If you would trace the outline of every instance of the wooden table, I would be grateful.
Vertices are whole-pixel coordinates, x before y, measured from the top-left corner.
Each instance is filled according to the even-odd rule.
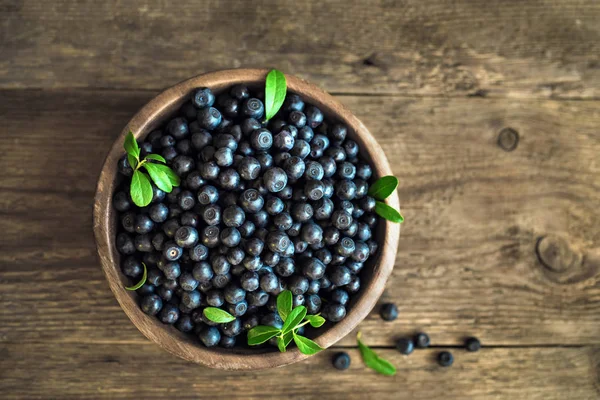
[[[236,2],[232,1],[0,0],[0,302],[0,397],[75,399],[126,398],[163,398],[436,399],[597,399],[600,395],[600,32],[600,3],[594,0],[540,1],[405,0]],[[382,300],[397,302],[401,314],[395,322],[384,323],[374,311],[360,326],[365,340],[399,368],[396,377],[380,376],[362,366],[352,334],[330,349],[302,363],[273,371],[223,372],[197,366],[171,356],[141,336],[118,306],[100,268],[92,235],[92,205],[97,176],[108,148],[133,113],[164,87],[204,71],[240,67],[273,67],[308,79],[328,89],[360,117],[381,143],[400,182],[399,191],[406,219],[395,269]],[[404,357],[394,350],[394,339],[421,330],[430,333],[433,347]],[[352,355],[352,369],[341,373],[330,367],[330,356],[342,348]],[[478,336],[485,345],[479,353],[468,353],[460,346],[468,335]],[[452,349],[455,365],[443,370],[434,360],[441,349]]]

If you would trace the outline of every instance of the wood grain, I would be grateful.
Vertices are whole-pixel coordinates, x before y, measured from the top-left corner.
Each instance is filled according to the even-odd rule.
[[[600,3],[594,0],[570,0],[559,2],[509,0],[456,0],[449,3],[445,0],[362,1],[350,2],[341,0],[298,2],[293,0],[248,2],[229,0],[206,2],[183,0],[174,5],[170,2],[145,0],[136,2],[79,0],[57,0],[49,3],[32,0],[5,0],[0,5],[0,88],[107,88],[160,89],[203,72],[235,67],[274,67],[310,80],[330,91],[341,93],[377,93],[446,96],[485,96],[553,98],[598,98],[600,94]]]
[[[433,361],[439,349],[420,350],[407,357],[393,350],[378,350],[379,354],[392,362],[399,371],[393,378],[379,375],[364,367],[357,349],[347,350],[352,358],[351,368],[343,372],[335,370],[329,362],[335,351],[326,351],[303,362],[273,371],[224,372],[200,367],[171,356],[150,343],[134,345],[71,345],[67,346],[27,345],[9,345],[4,347],[0,359],[0,386],[4,399],[31,398],[94,399],[123,399],[127,398],[150,399],[180,398],[225,399],[279,399],[283,397],[307,399],[339,399],[358,398],[428,400],[436,398],[465,399],[561,400],[568,399],[588,400],[597,399],[600,394],[597,378],[600,366],[600,351],[599,347],[566,348],[484,349],[477,353],[454,350],[455,362],[451,368],[441,368]],[[36,379],[24,379],[23,370]]]
[[[600,238],[597,211],[600,205],[600,134],[600,106],[597,102],[481,99],[429,99],[341,96],[341,100],[366,124],[385,150],[395,174],[401,178],[400,196],[406,220],[394,271],[382,301],[394,301],[400,306],[400,318],[384,325],[374,312],[359,327],[374,345],[391,346],[395,338],[421,329],[429,332],[435,345],[459,345],[465,335],[476,335],[489,345],[598,345],[600,336],[600,289],[597,258]],[[0,91],[0,125],[4,128],[0,140],[0,170],[9,171],[0,182],[0,297],[6,305],[0,326],[0,338],[13,343],[147,343],[120,310],[100,270],[93,243],[91,213],[94,186],[106,152],[132,114],[154,94],[145,92],[52,90],[48,91]],[[538,261],[536,250],[539,237],[560,237],[583,262],[574,264],[544,257],[546,263],[562,262],[566,265],[555,270],[579,271],[575,280],[565,280]],[[498,146],[497,135],[507,126],[519,133],[518,147],[509,152]],[[351,334],[341,344],[355,345]]]

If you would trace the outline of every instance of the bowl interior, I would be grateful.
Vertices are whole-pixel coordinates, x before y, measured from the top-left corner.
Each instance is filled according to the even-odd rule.
[[[125,134],[131,130],[139,141],[153,130],[161,127],[169,117],[175,114],[181,105],[190,98],[193,90],[199,87],[209,87],[217,94],[238,83],[243,83],[256,88],[263,84],[267,70],[232,70],[202,75],[180,83],[162,93],[152,100],[133,117],[113,146],[106,160],[99,180],[94,213],[94,226],[100,258],[112,290],[126,313],[143,334],[176,355],[208,366],[227,369],[257,369],[284,365],[307,358],[294,347],[283,353],[272,347],[250,349],[238,348],[233,349],[205,348],[192,335],[182,333],[172,326],[162,324],[157,318],[144,314],[139,307],[137,294],[123,289],[131,283],[120,271],[120,256],[115,247],[114,240],[117,230],[117,212],[111,207],[111,200],[121,178],[116,172],[117,161],[124,153],[122,145]],[[345,319],[335,324],[328,323],[316,330],[309,330],[306,334],[324,347],[328,347],[346,335],[368,314],[375,304],[393,267],[399,236],[399,226],[380,219],[374,237],[380,246],[376,257],[368,259],[360,274],[361,290],[352,299]],[[288,83],[288,92],[299,94],[306,102],[319,107],[328,119],[341,122],[348,126],[348,136],[360,145],[360,155],[371,162],[375,178],[392,174],[382,150],[362,123],[328,94],[313,85],[291,76],[286,76]],[[394,194],[387,202],[399,209],[398,196]]]

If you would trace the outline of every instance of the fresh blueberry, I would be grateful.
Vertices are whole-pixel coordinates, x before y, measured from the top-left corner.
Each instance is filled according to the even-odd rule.
[[[322,316],[327,320],[333,322],[337,322],[345,318],[346,314],[346,310],[344,306],[340,304],[334,303],[327,303],[322,310]]]
[[[448,367],[452,365],[454,360],[453,356],[450,352],[446,351],[443,351],[438,354],[437,361],[438,359],[438,364],[443,367]]]
[[[215,326],[209,326],[204,328],[199,332],[198,337],[206,347],[211,347],[216,346],[219,342],[221,338],[220,332]]]
[[[404,355],[407,355],[411,354],[414,350],[414,343],[412,339],[406,338],[401,338],[396,341],[396,348],[400,353]]]
[[[214,104],[215,98],[212,92],[209,88],[201,88],[196,90],[193,94],[192,99],[192,104],[198,108],[203,108],[210,107]]]
[[[470,352],[476,352],[481,348],[481,344],[479,340],[478,339],[474,337],[469,337],[465,342],[465,348]]]
[[[392,321],[398,318],[398,310],[396,305],[392,303],[386,303],[381,306],[380,311],[380,315],[383,320],[388,321]]]
[[[146,296],[142,298],[141,303],[141,308],[143,312],[149,315],[155,315],[162,309],[163,305],[162,299],[158,295],[152,294]]]
[[[264,106],[261,100],[254,98],[247,98],[242,104],[241,112],[247,117],[253,118],[258,120],[263,116],[264,110]]]
[[[345,370],[349,368],[351,363],[351,360],[349,355],[345,352],[339,352],[334,355],[332,361],[334,367],[339,370]]]
[[[429,336],[425,333],[420,332],[416,335],[414,340],[416,347],[421,349],[429,347],[430,341],[430,340]]]

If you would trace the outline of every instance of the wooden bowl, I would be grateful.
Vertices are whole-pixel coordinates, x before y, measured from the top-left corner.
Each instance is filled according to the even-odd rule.
[[[204,74],[179,83],[158,95],[141,109],[127,124],[113,145],[106,159],[98,181],[94,210],[94,231],[101,263],[108,280],[110,287],[124,311],[134,324],[145,336],[176,356],[210,367],[231,370],[272,368],[290,364],[307,358],[294,345],[284,354],[275,349],[236,349],[206,348],[190,335],[181,333],[172,326],[162,324],[157,318],[143,313],[138,305],[137,294],[123,288],[131,283],[120,271],[120,258],[115,245],[115,238],[117,227],[117,215],[111,204],[113,194],[118,184],[117,160],[124,155],[123,142],[127,132],[132,131],[137,139],[141,139],[154,129],[158,127],[188,99],[195,88],[208,87],[217,93],[235,84],[242,83],[257,87],[263,85],[268,70],[250,69],[236,69]],[[361,275],[362,287],[349,306],[346,318],[335,324],[327,324],[317,330],[313,339],[324,348],[329,347],[351,332],[372,310],[383,291],[386,282],[393,268],[400,234],[400,226],[381,219],[374,237],[380,245],[377,257],[368,260]],[[348,125],[348,136],[359,143],[361,154],[371,159],[375,177],[393,174],[382,149],[367,129],[353,114],[330,95],[314,85],[287,74],[288,91],[301,95],[305,101],[319,107],[327,117],[336,119]],[[392,207],[399,209],[399,197],[394,193],[387,201]]]

